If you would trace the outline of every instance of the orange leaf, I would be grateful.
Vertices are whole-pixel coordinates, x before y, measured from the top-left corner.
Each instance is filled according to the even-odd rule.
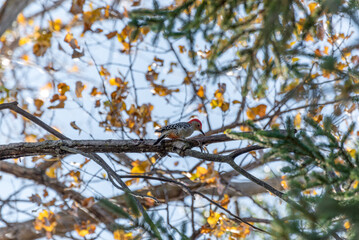
[[[261,104],[257,106],[252,108],[249,108],[246,113],[247,113],[247,117],[251,120],[254,120],[256,116],[263,117],[265,116],[267,106],[263,104]]]
[[[109,71],[105,68],[102,66],[101,65],[101,69],[99,73],[100,75],[105,77],[107,79],[110,75]]]
[[[309,9],[311,13],[312,15],[314,11],[318,4],[318,3],[313,2],[313,3],[308,4]]]
[[[43,100],[39,99],[35,99],[34,101],[34,105],[36,106],[37,111],[41,111],[40,110],[44,103]]]
[[[199,175],[203,175],[207,174],[208,170],[205,168],[200,166],[196,168],[196,173]]]
[[[91,197],[84,199],[81,204],[83,207],[88,208],[92,207],[95,203],[94,197]]]
[[[322,55],[319,49],[316,49],[314,53],[315,55],[319,57],[322,56]]]
[[[65,95],[66,92],[70,90],[70,88],[67,84],[63,83],[59,83],[57,87],[58,87],[58,91],[60,94],[61,95]]]
[[[312,34],[307,33],[304,40],[308,42],[309,41],[315,42],[314,41],[314,40],[312,36],[310,35]]]
[[[105,35],[107,38],[108,39],[110,39],[116,36],[117,32],[118,31],[114,31],[112,32],[111,32]]]
[[[186,50],[186,48],[184,46],[180,45],[179,47],[178,45],[180,52],[180,53],[184,53]]]
[[[324,51],[323,51],[325,55],[329,55],[328,54],[329,47],[327,46],[325,46],[324,49]]]
[[[351,225],[349,221],[347,219],[344,224],[345,229],[349,229]]]
[[[80,49],[80,47],[78,45],[78,41],[74,38],[72,33],[67,33],[64,39],[65,42],[69,44],[72,49]]]
[[[204,87],[202,86],[201,85],[198,91],[197,90],[197,95],[201,98],[205,97],[204,96]]]

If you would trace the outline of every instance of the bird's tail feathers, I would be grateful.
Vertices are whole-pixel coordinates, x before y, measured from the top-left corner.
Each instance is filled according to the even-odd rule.
[[[153,145],[156,145],[160,142],[162,142],[160,141],[166,137],[164,134],[163,136],[159,137]]]

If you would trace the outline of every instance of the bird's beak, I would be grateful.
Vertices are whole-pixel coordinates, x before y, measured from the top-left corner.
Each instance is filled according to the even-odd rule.
[[[205,137],[205,133],[200,129],[199,130]]]

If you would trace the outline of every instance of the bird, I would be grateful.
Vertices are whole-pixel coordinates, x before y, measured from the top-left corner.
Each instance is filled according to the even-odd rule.
[[[200,120],[196,119],[191,119],[190,121],[186,122],[181,122],[173,124],[168,125],[154,131],[161,134],[160,136],[153,145],[159,144],[158,143],[162,140],[167,137],[173,139],[183,139],[190,136],[195,130],[199,131],[204,135],[205,135],[203,131],[202,130],[202,124]]]

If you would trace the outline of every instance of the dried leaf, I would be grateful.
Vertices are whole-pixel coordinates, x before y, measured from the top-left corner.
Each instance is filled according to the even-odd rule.
[[[78,98],[82,98],[82,92],[86,87],[86,85],[82,85],[84,84],[80,81],[77,81],[76,83],[76,87],[75,91],[76,95]]]
[[[79,135],[80,134],[82,130],[76,125],[75,121],[72,121],[70,124],[70,126],[74,129],[79,131]]]
[[[64,40],[67,44],[68,43],[73,50],[77,49],[81,49],[80,48],[78,44],[78,42],[73,36],[73,34],[68,32],[65,37]]]
[[[102,95],[101,94],[103,93],[99,91],[97,91],[99,90],[95,87],[94,86],[90,94],[92,96]]]
[[[82,58],[80,57],[84,56],[84,49],[80,52],[74,49],[71,57],[73,58],[71,59]]]
[[[139,6],[141,4],[141,0],[134,0],[132,6],[133,7]]]
[[[88,208],[92,207],[95,203],[95,201],[94,197],[90,197],[85,199],[84,199],[81,204],[83,207]]]
[[[70,88],[67,84],[63,83],[59,83],[57,87],[58,89],[58,93],[59,91],[60,95],[65,95],[66,92],[70,90]]]
[[[83,6],[85,2],[85,0],[72,0],[72,5],[70,11],[71,13],[75,15],[83,12]]]
[[[44,103],[43,100],[39,99],[35,99],[34,102],[35,108],[36,106],[37,111],[40,111],[42,106],[43,106]]]
[[[107,34],[106,35],[107,39],[110,39],[116,36],[117,35],[117,31],[112,31],[114,32],[111,32]]]
[[[325,31],[323,23],[323,20],[322,20],[318,22],[316,26],[317,38],[321,40],[323,40],[325,35]]]
[[[31,202],[33,202],[37,204],[39,207],[42,203],[42,200],[40,196],[38,195],[40,194],[32,194],[29,198]]]

